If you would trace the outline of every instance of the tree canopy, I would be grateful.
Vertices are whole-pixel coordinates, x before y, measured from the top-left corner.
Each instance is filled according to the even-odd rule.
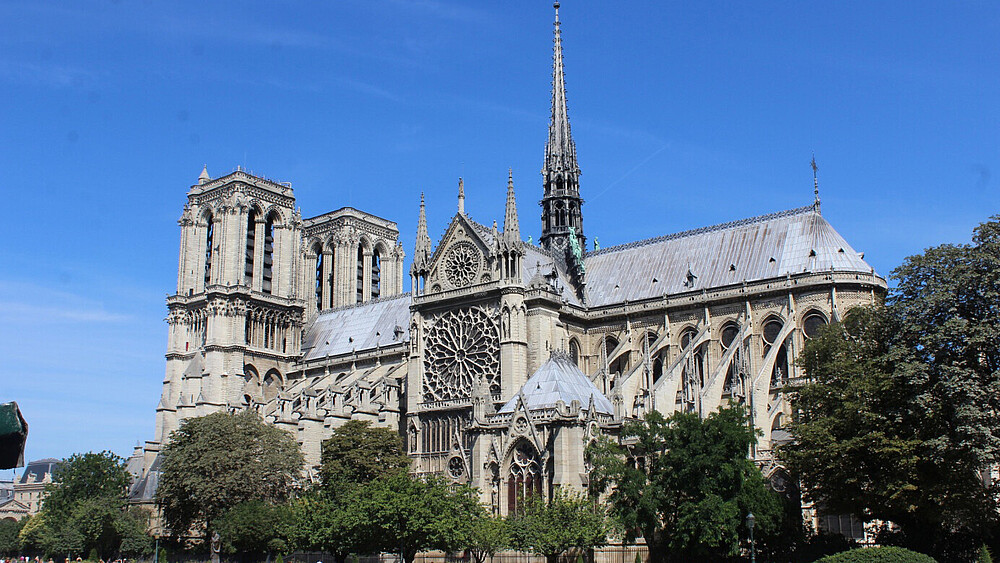
[[[245,411],[238,414],[221,412],[185,421],[179,429],[173,432],[163,452],[162,472],[156,494],[156,501],[162,509],[165,521],[175,535],[184,535],[196,526],[205,526],[205,532],[227,511],[244,502],[261,501],[277,504],[287,501],[294,490],[303,468],[303,457],[293,437],[283,430],[264,423],[256,413]]]
[[[811,383],[794,390],[792,400],[798,414],[790,429],[795,441],[780,452],[789,467],[801,477],[807,496],[833,512],[852,513],[865,520],[888,520],[902,527],[902,544],[945,560],[968,559],[998,519],[997,488],[981,477],[983,470],[1000,462],[1000,308],[1000,222],[996,217],[975,229],[972,244],[937,246],[907,260],[891,274],[895,284],[885,305],[853,311],[806,344],[801,359]]]
[[[778,528],[782,513],[780,501],[765,481],[760,471],[747,456],[756,436],[742,407],[728,406],[703,418],[693,413],[675,413],[668,418],[655,411],[647,414],[643,420],[626,422],[618,442],[606,438],[587,449],[592,466],[591,483],[595,494],[610,489],[608,498],[611,511],[630,538],[639,530],[650,548],[651,561],[679,561],[712,560],[739,553],[742,538],[746,538],[745,516],[750,512],[755,513],[758,535],[765,536]]]
[[[131,480],[122,458],[111,452],[75,454],[64,460],[54,472],[53,482],[45,487],[46,494],[40,513],[23,522],[19,531],[18,541],[21,549],[51,554],[97,555],[106,559],[118,554],[135,556],[148,552],[151,546],[146,531],[150,515],[145,510],[128,507],[126,500],[127,488]]]
[[[452,486],[446,481],[437,477],[417,478],[403,472],[398,472],[378,478],[366,485],[357,497],[358,513],[366,516],[366,530],[376,551],[399,552],[405,562],[411,562],[418,551],[433,549],[452,551],[465,548],[475,521],[485,513],[474,489],[464,486]]]
[[[558,556],[572,549],[585,550],[605,543],[609,529],[604,507],[581,495],[567,492],[561,489],[557,489],[551,500],[547,501],[537,495],[527,500],[523,509],[508,517],[507,527],[511,542],[514,547],[546,556],[551,561],[558,561]]]
[[[131,478],[125,469],[124,459],[110,451],[82,453],[75,454],[64,460],[53,470],[53,483],[46,486],[44,506],[54,513],[68,512],[76,504],[87,499],[113,499],[124,500]]]
[[[379,477],[408,468],[410,461],[403,451],[403,444],[398,433],[388,428],[372,428],[370,421],[351,420],[335,430],[330,438],[324,441],[322,445],[320,474],[324,488],[330,494],[336,496],[341,488],[367,483]]]

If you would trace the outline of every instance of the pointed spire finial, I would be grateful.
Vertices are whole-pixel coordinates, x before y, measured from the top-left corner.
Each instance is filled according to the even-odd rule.
[[[207,172],[207,164],[205,164],[201,173],[198,178],[199,182],[198,182],[200,186],[206,183],[212,179]]]
[[[520,243],[519,222],[516,207],[516,201],[512,173],[512,168],[509,168],[504,226],[504,240],[509,244]]]
[[[540,203],[543,210],[543,229],[539,244],[548,250],[568,248],[569,227],[575,227],[580,244],[585,244],[582,209],[583,201],[580,195],[579,177],[581,173],[578,165],[576,148],[572,137],[568,111],[559,10],[560,4],[557,0],[553,5],[555,12],[553,36],[551,112],[543,169],[544,185],[543,199]]]
[[[465,213],[465,201],[464,182],[462,177],[459,177],[458,184],[458,213],[463,214]]]
[[[815,155],[813,152],[811,163],[811,167],[813,171],[814,179],[814,207],[817,212],[821,211],[820,210],[820,202],[818,182],[818,167],[815,159]]]
[[[427,261],[429,260],[431,252],[431,242],[428,234],[424,194],[422,191],[421,195],[418,222],[418,229],[415,244],[415,249],[412,269],[416,272],[426,267]]]

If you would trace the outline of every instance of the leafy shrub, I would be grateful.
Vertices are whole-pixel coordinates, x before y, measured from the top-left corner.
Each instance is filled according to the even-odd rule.
[[[937,563],[932,557],[899,547],[876,547],[856,549],[829,556],[820,559],[815,563]]]
[[[980,550],[976,559],[976,563],[993,563],[992,557],[990,552],[986,545],[983,545]]]

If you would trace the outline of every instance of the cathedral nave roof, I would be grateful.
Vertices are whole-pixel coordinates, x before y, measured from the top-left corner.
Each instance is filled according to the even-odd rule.
[[[321,311],[307,331],[302,344],[303,361],[351,353],[356,350],[369,350],[377,347],[394,345],[409,340],[409,307],[411,303],[410,292],[359,304]]]
[[[588,305],[598,306],[657,297],[781,277],[790,274],[835,270],[871,274],[873,269],[822,216],[813,205],[800,208],[607,248],[587,254],[585,259]]]

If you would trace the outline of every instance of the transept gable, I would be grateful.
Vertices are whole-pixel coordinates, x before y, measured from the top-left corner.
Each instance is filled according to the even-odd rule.
[[[444,234],[436,246],[429,262],[429,274],[427,283],[432,293],[452,289],[458,289],[494,280],[493,255],[494,240],[490,230],[470,219],[465,215],[460,213],[455,215]]]

